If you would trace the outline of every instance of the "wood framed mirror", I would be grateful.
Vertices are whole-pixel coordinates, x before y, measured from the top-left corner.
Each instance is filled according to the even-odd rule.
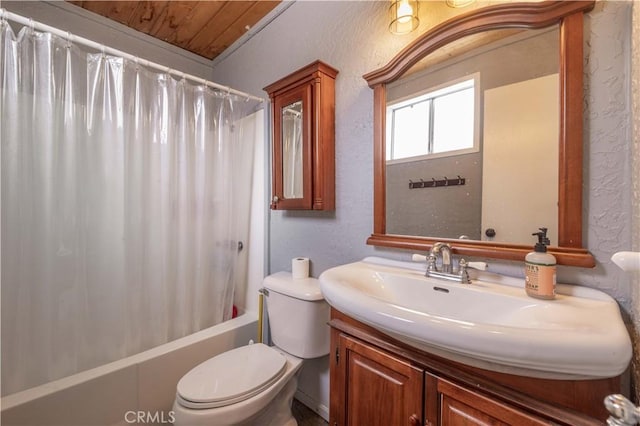
[[[594,7],[594,0],[582,1],[549,1],[530,3],[507,3],[479,8],[451,19],[427,31],[397,54],[386,66],[363,76],[374,92],[374,231],[367,241],[370,245],[426,251],[437,241],[449,242],[456,254],[511,260],[523,260],[534,244],[534,240],[518,242],[488,241],[426,235],[388,233],[387,218],[387,102],[388,88],[431,54],[465,37],[496,30],[514,29],[535,30],[556,27],[558,31],[557,84],[558,116],[557,133],[557,235],[548,251],[557,257],[558,264],[584,267],[595,267],[595,259],[582,245],[582,221],[583,97],[583,15]],[[537,232],[535,228],[524,232]],[[421,219],[428,222],[429,216]]]

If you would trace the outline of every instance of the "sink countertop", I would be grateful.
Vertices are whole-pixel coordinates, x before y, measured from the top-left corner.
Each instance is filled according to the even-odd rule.
[[[480,368],[531,377],[563,379],[582,379],[612,377],[619,375],[626,369],[631,358],[631,344],[616,301],[601,291],[586,287],[558,284],[556,300],[541,300],[528,297],[524,289],[524,280],[486,272],[479,272],[471,284],[462,284],[424,276],[425,266],[421,264],[370,257],[361,261],[329,269],[320,276],[321,289],[326,300],[336,309],[397,339],[422,350]]]

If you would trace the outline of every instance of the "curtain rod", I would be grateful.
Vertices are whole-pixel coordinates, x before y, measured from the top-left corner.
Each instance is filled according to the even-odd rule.
[[[150,68],[165,72],[176,77],[187,79],[206,86],[222,90],[249,99],[264,102],[263,98],[257,97],[230,87],[218,84],[202,78],[167,67],[107,46],[79,36],[61,30],[8,11],[4,9],[0,8],[0,20],[10,20],[22,25],[38,30],[51,33],[70,42],[77,42],[86,46],[110,55],[119,56]]]

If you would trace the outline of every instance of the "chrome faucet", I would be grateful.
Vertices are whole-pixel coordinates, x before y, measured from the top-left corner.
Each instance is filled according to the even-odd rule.
[[[606,397],[604,402],[606,407],[610,414],[610,416],[607,420],[607,425],[612,426],[632,426],[637,424],[640,420],[640,408],[637,407],[622,395],[618,394],[610,395]]]
[[[451,248],[450,244],[441,242],[436,242],[432,247],[430,252],[429,257],[433,256],[436,260],[439,253],[442,259],[442,264],[440,272],[447,273],[452,273],[451,256]]]
[[[468,268],[483,270],[487,270],[487,264],[483,262],[467,262],[463,259],[459,260],[457,273],[454,273],[452,265],[451,247],[449,243],[437,242],[432,247],[428,256],[417,255],[413,255],[413,261],[422,261],[426,260],[427,265],[426,269],[425,276],[438,278],[468,284],[471,282],[468,272]],[[438,270],[437,261],[439,254],[442,259],[440,271]]]

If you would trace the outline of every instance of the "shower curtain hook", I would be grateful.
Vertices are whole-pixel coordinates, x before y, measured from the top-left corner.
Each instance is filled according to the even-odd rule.
[[[29,18],[28,25],[28,27],[31,33],[33,33],[35,30],[35,23],[33,19],[31,18]]]
[[[72,36],[73,37],[72,33],[69,31],[66,32],[67,37],[66,39],[67,43],[66,47],[71,49],[73,42]]]
[[[4,8],[0,8],[0,23],[2,26],[7,25],[8,25],[7,12]]]

